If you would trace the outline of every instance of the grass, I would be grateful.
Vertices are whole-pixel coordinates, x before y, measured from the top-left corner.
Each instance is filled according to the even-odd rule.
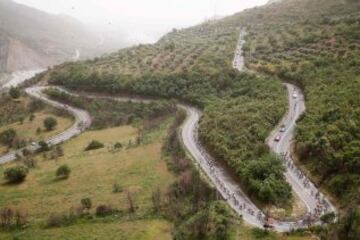
[[[296,220],[300,219],[306,214],[307,210],[306,206],[303,201],[299,198],[297,194],[293,191],[292,194],[292,198],[289,204],[288,204],[282,208],[277,208],[276,206],[272,206],[270,209],[270,214],[273,218],[285,220]]]
[[[237,228],[237,233],[235,239],[238,240],[318,240],[319,238],[315,236],[310,233],[304,233],[303,236],[299,235],[300,236],[294,235],[290,235],[279,233],[272,232],[268,232],[258,229],[251,228],[245,225],[239,225]]]
[[[109,204],[116,208],[126,210],[128,206],[127,198],[127,190],[134,194],[135,204],[139,207],[138,214],[148,213],[152,206],[151,199],[152,191],[157,188],[164,189],[176,178],[167,170],[166,164],[161,158],[161,152],[162,140],[165,134],[164,127],[154,130],[159,132],[157,138],[144,145],[134,146],[130,148],[126,147],[130,139],[134,142],[137,136],[137,129],[129,126],[125,126],[103,130],[87,132],[63,145],[65,155],[57,161],[44,159],[38,155],[38,167],[30,171],[25,183],[15,186],[6,185],[4,179],[0,180],[0,207],[12,206],[29,210],[31,226],[29,231],[40,231],[36,225],[44,222],[51,213],[59,213],[68,211],[72,207],[78,207],[81,199],[87,197],[91,198],[94,207],[101,204]],[[58,166],[66,163],[72,170],[69,179],[61,181],[55,180],[55,172]],[[83,151],[93,138],[105,144],[105,148],[88,152]],[[85,233],[86,226],[78,225],[64,229],[64,235],[67,231],[74,232]],[[111,150],[115,142],[121,142],[125,147],[122,151],[115,152]],[[121,186],[125,191],[118,193],[113,193],[112,188],[115,183]],[[152,236],[145,228],[144,232],[132,233],[135,240],[138,233],[143,235],[145,240],[147,235]],[[4,169],[14,164],[0,166],[0,176]],[[162,226],[167,230],[169,224],[156,222]],[[108,229],[116,228],[115,224],[109,223]],[[42,233],[45,240],[47,230]],[[85,235],[79,235],[79,239],[88,239],[80,237]],[[88,226],[88,230],[94,227]],[[118,231],[122,231],[120,225]]]
[[[171,236],[172,225],[168,222],[164,220],[138,220],[136,221],[124,222],[81,224],[64,228],[41,229],[27,229],[24,231],[15,235],[20,240],[48,240],[52,239],[73,240],[93,240],[97,239],[118,240],[151,240],[155,239],[160,240],[168,240],[172,239]],[[0,234],[2,240],[10,240],[14,239],[14,234],[6,233],[2,237]]]

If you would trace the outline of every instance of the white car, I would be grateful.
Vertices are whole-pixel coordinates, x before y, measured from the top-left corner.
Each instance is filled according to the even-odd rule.
[[[294,100],[295,99],[298,97],[297,93],[294,93],[293,96]]]
[[[277,135],[274,140],[275,142],[279,142],[281,140],[281,136],[279,135]]]

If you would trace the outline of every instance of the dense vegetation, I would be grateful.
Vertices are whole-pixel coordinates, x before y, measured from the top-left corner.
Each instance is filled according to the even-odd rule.
[[[0,97],[0,127],[6,125],[23,120],[26,118],[30,117],[31,114],[38,111],[43,109],[44,105],[40,102],[34,100],[29,102],[23,101],[19,101],[15,100],[8,94],[2,94]]]
[[[187,156],[178,137],[178,133],[179,128],[186,116],[185,112],[181,111],[177,112],[174,122],[169,129],[163,148],[164,158],[167,160],[168,168],[178,175],[178,180],[170,186],[167,192],[169,201],[164,206],[162,212],[166,217],[170,219],[175,223],[175,227],[173,235],[174,239],[178,240],[197,239],[234,239],[234,235],[239,220],[230,209],[224,201],[217,201],[217,196],[216,191],[199,173]]]
[[[225,160],[237,174],[246,188],[263,203],[276,203],[280,205],[290,198],[291,190],[289,186],[283,179],[283,168],[281,163],[273,156],[269,154],[269,150],[265,142],[270,130],[278,123],[285,109],[285,95],[278,82],[268,79],[259,78],[253,79],[243,79],[234,85],[236,86],[233,95],[239,96],[228,99],[217,99],[208,104],[204,112],[204,116],[201,121],[200,126],[200,137],[207,145],[209,150],[216,156],[218,160]]]
[[[246,47],[247,53],[247,65],[253,69],[277,76],[287,81],[291,81],[303,88],[306,99],[307,111],[298,124],[296,151],[301,161],[315,174],[319,176],[318,183],[324,185],[338,198],[348,205],[349,201],[356,205],[360,203],[360,174],[358,170],[360,165],[360,130],[360,123],[359,119],[360,111],[360,73],[359,69],[360,63],[360,18],[359,14],[360,6],[358,1],[343,1],[332,0],[328,1],[303,1],[299,3],[295,0],[277,6],[291,15],[302,13],[308,15],[306,20],[300,19],[289,21],[284,13],[266,24],[250,29]],[[272,14],[264,11],[264,18]],[[295,7],[291,11],[290,6]]]
[[[107,99],[94,99],[82,97],[75,97],[54,88],[46,90],[46,93],[52,98],[65,103],[87,110],[92,117],[92,129],[99,129],[127,124],[136,124],[140,119],[145,121],[144,125],[149,124],[157,118],[161,118],[174,112],[175,106],[173,102],[159,101],[155,101],[148,103],[140,103],[125,101],[119,101]]]

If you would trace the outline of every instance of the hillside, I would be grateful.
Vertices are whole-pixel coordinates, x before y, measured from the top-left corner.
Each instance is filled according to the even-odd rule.
[[[294,82],[302,88],[306,96],[307,112],[298,123],[294,154],[299,158],[299,162],[311,175],[317,185],[327,190],[343,209],[352,213],[338,226],[330,228],[327,237],[334,236],[331,232],[338,230],[339,239],[355,239],[360,226],[358,210],[360,199],[359,187],[360,176],[359,172],[360,112],[359,91],[360,87],[359,74],[359,35],[360,23],[359,19],[360,3],[355,0],[285,0],[280,2],[253,9],[216,21],[207,22],[198,26],[171,32],[154,45],[144,45],[122,50],[109,56],[75,64],[65,64],[48,73],[44,79],[51,79],[50,83],[62,85],[75,89],[113,93],[131,93],[178,99],[196,104],[204,109],[204,115],[200,125],[200,136],[203,142],[219,160],[224,161],[244,183],[256,183],[252,189],[246,189],[253,199],[265,206],[273,204],[283,206],[290,203],[291,198],[286,183],[280,174],[284,171],[280,165],[274,164],[271,169],[268,164],[272,157],[264,143],[266,137],[285,111],[286,105],[285,92],[279,80]],[[260,77],[252,74],[239,74],[232,70],[231,63],[239,32],[240,27],[246,27],[248,33],[245,54],[247,68],[265,75]],[[343,237],[350,231],[355,238]],[[259,174],[247,174],[255,170]]]
[[[16,3],[11,0],[0,0],[0,72],[11,72],[19,70],[24,70],[44,68],[47,66],[57,64],[67,60],[72,60],[76,55],[76,51],[79,51],[82,57],[93,56],[96,54],[102,53],[107,50],[105,46],[99,46],[100,38],[86,26],[80,22],[67,16],[59,15],[53,15]],[[122,46],[120,40],[116,47]]]
[[[305,20],[293,21],[290,25],[287,20],[279,18],[275,21],[250,30],[247,45],[247,64],[249,68],[268,74],[277,76],[286,81],[291,81],[302,87],[306,95],[308,111],[300,122],[298,127],[296,149],[300,161],[305,164],[312,173],[319,176],[318,183],[324,185],[336,196],[349,206],[349,202],[359,203],[360,192],[358,186],[360,178],[358,170],[359,156],[358,147],[360,122],[357,117],[360,110],[360,103],[359,98],[353,97],[359,95],[359,77],[360,27],[359,3],[348,1],[323,1],[311,2],[301,1],[305,8],[311,5],[313,13]],[[301,11],[299,7],[292,11]],[[307,15],[312,11],[308,10]]]

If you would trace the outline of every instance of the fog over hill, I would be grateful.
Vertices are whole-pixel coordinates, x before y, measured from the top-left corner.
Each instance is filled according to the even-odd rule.
[[[88,57],[96,55],[119,48],[124,46],[123,42],[119,40],[119,36],[113,38],[113,43],[104,40],[101,34],[95,34],[95,30],[92,30],[81,22],[69,16],[49,14],[33,8],[16,3],[11,0],[0,0],[0,72],[11,72],[19,70],[25,70],[37,68],[42,68],[79,57]]]

